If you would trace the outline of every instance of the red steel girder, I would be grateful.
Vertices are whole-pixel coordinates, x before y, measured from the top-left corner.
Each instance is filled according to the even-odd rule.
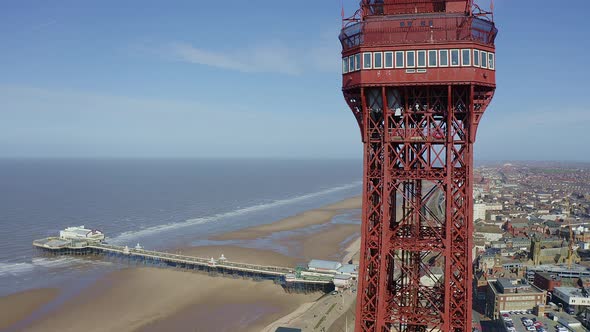
[[[493,94],[473,85],[449,85],[445,87],[413,86],[400,87],[388,86],[362,88],[347,93],[348,103],[360,109],[358,118],[365,146],[364,161],[363,210],[362,237],[356,331],[471,331],[472,275],[471,267],[472,215],[472,179],[473,157],[472,150],[477,108],[482,112]],[[434,264],[426,263],[426,259],[435,260]],[[425,285],[423,280],[430,280],[432,284]]]

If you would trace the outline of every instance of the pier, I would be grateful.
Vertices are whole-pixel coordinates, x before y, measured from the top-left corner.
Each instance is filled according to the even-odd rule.
[[[51,237],[34,241],[33,246],[45,253],[56,255],[83,256],[98,256],[132,265],[140,265],[164,268],[175,268],[187,271],[199,271],[207,273],[212,276],[224,276],[234,278],[247,278],[260,281],[265,280],[271,280],[280,285],[288,292],[328,292],[333,291],[335,274],[313,271],[300,267],[294,268],[265,265],[259,265],[229,261],[222,256],[218,259],[189,256],[148,250],[141,248],[132,248],[108,244],[101,241],[55,237]]]

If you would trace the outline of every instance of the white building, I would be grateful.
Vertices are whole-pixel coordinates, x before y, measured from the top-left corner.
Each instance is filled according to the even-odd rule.
[[[86,229],[83,225],[76,227],[69,227],[61,231],[60,232],[60,238],[64,239],[75,240],[100,241],[103,241],[105,238],[104,234],[98,230],[94,230]]]
[[[473,214],[473,219],[474,221],[479,219],[484,220],[486,220],[486,212],[489,211],[499,211],[503,209],[503,205],[499,203],[494,204],[484,203],[476,203],[475,205],[474,203]]]
[[[316,259],[312,260],[308,263],[308,268],[310,271],[314,271],[331,273],[336,274],[338,271],[342,266],[343,265],[339,262],[333,261],[319,260],[314,260]]]
[[[552,292],[553,297],[559,298],[562,302],[570,306],[590,306],[590,293],[586,292],[585,294],[582,289],[571,287],[555,287],[553,293]]]
[[[348,288],[352,285],[353,281],[352,277],[349,275],[335,275],[333,281],[335,287],[339,290]]]

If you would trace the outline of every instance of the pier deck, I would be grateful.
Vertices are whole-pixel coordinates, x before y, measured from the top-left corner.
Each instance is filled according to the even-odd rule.
[[[162,267],[175,267],[190,270],[198,270],[213,273],[219,273],[226,275],[248,277],[255,279],[269,279],[281,284],[288,290],[331,291],[334,287],[333,283],[334,275],[327,273],[319,273],[315,272],[311,275],[301,275],[301,269],[266,265],[258,265],[246,263],[234,262],[224,259],[215,260],[210,258],[205,258],[168,253],[108,244],[96,241],[75,240],[56,237],[50,237],[34,241],[33,246],[43,251],[58,255],[97,255],[116,258],[120,260]]]

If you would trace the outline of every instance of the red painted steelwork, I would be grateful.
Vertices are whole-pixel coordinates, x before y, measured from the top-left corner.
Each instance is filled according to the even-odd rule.
[[[343,73],[343,91],[345,99],[358,121],[364,146],[364,174],[361,253],[356,325],[356,332],[375,331],[471,331],[472,307],[472,217],[473,147],[479,122],[495,91],[495,63],[493,68],[483,68],[470,65],[451,67],[432,66],[419,71],[400,68],[356,69]],[[353,17],[345,19],[340,37],[344,58],[360,53],[417,50],[464,49],[495,53],[494,41],[497,33],[490,12],[485,12],[468,0],[363,0],[360,8]]]

